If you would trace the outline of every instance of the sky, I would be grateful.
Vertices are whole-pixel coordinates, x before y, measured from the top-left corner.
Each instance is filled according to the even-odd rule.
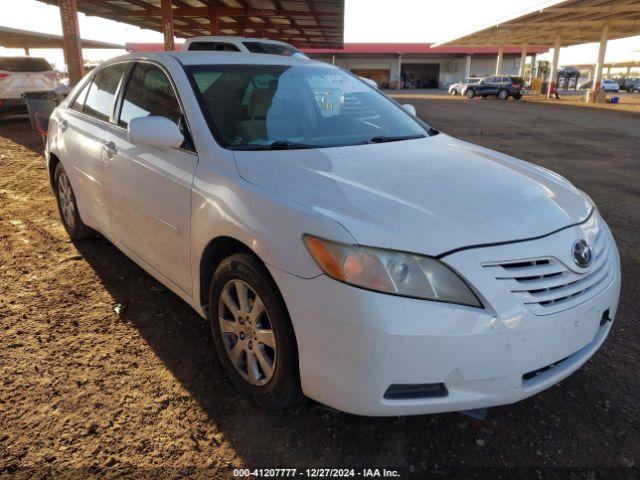
[[[345,42],[350,43],[433,43],[452,38],[537,6],[548,4],[539,0],[460,0],[450,1],[434,0],[345,0]],[[44,4],[35,0],[0,0],[0,26],[4,26],[49,33],[61,34],[60,17],[58,7]],[[84,38],[122,44],[129,42],[162,42],[162,34],[97,17],[89,17],[79,13],[80,34]],[[606,62],[640,60],[640,35],[632,38],[609,41],[606,54]],[[593,63],[597,55],[597,44],[588,44],[561,49],[560,65]],[[127,52],[121,50],[84,50],[84,60],[98,62]],[[65,69],[61,50],[36,50],[31,51],[31,56],[44,56],[59,69]],[[0,56],[23,55],[22,50],[0,48]]]

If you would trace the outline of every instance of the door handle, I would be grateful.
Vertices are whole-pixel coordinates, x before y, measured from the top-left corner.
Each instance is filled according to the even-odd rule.
[[[59,126],[62,132],[66,131],[68,128],[68,123],[66,120],[62,120],[59,122]]]
[[[108,142],[104,142],[103,147],[109,157],[110,157],[117,154],[117,149],[115,144],[112,140]]]

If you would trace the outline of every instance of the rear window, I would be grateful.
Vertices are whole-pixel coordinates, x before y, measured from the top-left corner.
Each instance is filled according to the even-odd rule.
[[[291,46],[258,42],[242,42],[247,48],[250,52],[255,53],[268,54],[286,56],[292,56],[299,51]]]
[[[0,70],[18,72],[40,72],[52,70],[51,65],[43,58],[21,57],[0,57]]]

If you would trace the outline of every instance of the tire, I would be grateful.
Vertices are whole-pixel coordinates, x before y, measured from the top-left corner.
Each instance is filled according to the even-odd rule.
[[[514,100],[518,100],[522,98],[522,95],[520,94],[515,94],[517,95],[513,95]]]
[[[507,100],[509,96],[509,94],[507,90],[505,89],[500,89],[497,95],[500,100]]]
[[[97,232],[85,225],[80,216],[77,203],[76,198],[65,170],[61,163],[57,163],[54,172],[54,190],[62,223],[69,236],[73,240],[80,240],[95,237]]]
[[[449,95],[456,96],[458,93],[456,89],[452,89],[449,93],[451,94]]]
[[[293,329],[287,309],[276,285],[263,264],[251,254],[242,253],[233,255],[223,260],[215,271],[209,296],[209,318],[218,356],[227,374],[234,385],[260,407],[268,409],[281,409],[302,399],[299,375],[297,346]],[[252,312],[260,299],[263,307],[255,318]],[[245,301],[240,302],[241,294]]]
[[[474,89],[470,89],[472,88],[466,90],[465,95],[468,99],[472,99],[475,97],[475,93]]]
[[[489,95],[483,94],[482,93],[481,98],[486,99],[488,96]]]

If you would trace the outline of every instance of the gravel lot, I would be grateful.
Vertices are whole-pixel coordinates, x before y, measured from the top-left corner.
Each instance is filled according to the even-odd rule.
[[[47,472],[85,478],[119,473],[134,476],[228,478],[234,467],[397,467],[405,475],[465,478],[489,473],[473,469],[484,466],[503,478],[638,478],[640,461],[640,350],[637,324],[640,300],[640,115],[601,110],[494,100],[443,99],[411,100],[424,120],[450,134],[514,155],[558,171],[592,196],[611,225],[623,258],[623,292],[618,316],[608,341],[585,367],[559,385],[519,404],[491,409],[486,421],[476,421],[458,413],[406,418],[371,419],[338,413],[310,401],[278,413],[257,410],[232,388],[217,361],[206,323],[104,239],[71,244],[59,222],[43,164],[42,145],[24,120],[0,120],[0,411],[0,477],[14,473],[44,477]],[[519,471],[509,467],[532,467]]]

